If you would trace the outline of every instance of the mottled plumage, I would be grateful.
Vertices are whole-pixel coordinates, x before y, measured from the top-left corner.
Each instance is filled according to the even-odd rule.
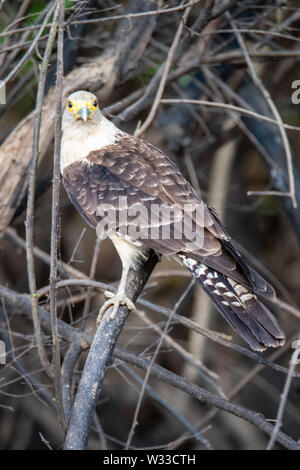
[[[284,343],[284,335],[273,315],[261,302],[260,297],[272,298],[275,294],[273,288],[257,273],[252,269],[240,255],[216,215],[208,208],[169,158],[151,144],[118,130],[113,124],[106,120],[99,111],[97,117],[98,121],[86,129],[86,137],[83,131],[89,122],[73,122],[81,131],[80,152],[76,147],[72,148],[69,136],[72,129],[72,122],[68,126],[69,114],[65,120],[62,147],[62,172],[64,185],[73,204],[86,221],[94,228],[102,220],[96,209],[105,204],[110,204],[118,210],[120,197],[126,197],[128,206],[138,202],[144,204],[148,209],[152,204],[174,206],[183,209],[187,203],[191,206],[186,216],[198,231],[203,231],[204,236],[200,243],[189,246],[184,236],[180,239],[176,237],[176,218],[169,220],[170,237],[166,239],[160,236],[156,239],[151,238],[151,226],[148,219],[142,220],[147,235],[139,239],[139,244],[135,245],[133,240],[125,239],[137,257],[144,250],[151,248],[161,255],[173,255],[190,270],[223,316],[254,350],[262,350],[270,346],[277,347]],[[118,247],[118,238],[115,234],[112,238],[122,258],[122,249]],[[138,222],[133,216],[127,220],[129,228]],[[160,228],[166,223],[161,215],[157,222]],[[84,155],[84,138],[89,141],[88,150]],[[196,217],[195,208],[201,206],[201,216]],[[121,221],[116,228],[116,233],[121,233],[122,225]]]

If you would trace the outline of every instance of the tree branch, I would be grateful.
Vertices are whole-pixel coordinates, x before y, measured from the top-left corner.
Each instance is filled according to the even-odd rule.
[[[203,401],[220,409],[240,417],[250,422],[270,436],[274,427],[260,414],[247,409],[232,402],[217,396],[189,382],[185,379],[171,372],[156,364],[152,364],[151,374],[156,377],[189,394],[198,400]],[[86,333],[80,332],[73,327],[58,319],[58,329],[59,333],[64,340],[71,342],[75,339],[79,341],[82,349],[85,350],[93,343],[93,360],[90,352],[90,366],[96,382],[89,381],[89,393],[93,390],[99,393],[98,376],[96,369],[99,365],[103,366],[103,360],[99,344],[102,344],[100,336],[105,333],[109,337],[105,340],[108,344],[110,337],[115,339],[114,332],[120,332],[128,314],[126,307],[121,307],[114,321],[107,320],[107,315],[105,315],[98,329],[94,339]],[[28,297],[0,285],[0,298],[4,299],[6,308],[15,312],[22,312],[30,315],[31,307]],[[117,358],[123,360],[144,370],[148,370],[151,361],[119,347],[115,347],[113,355]],[[86,422],[79,427],[83,431],[88,432],[89,428],[87,423],[91,418],[93,413],[91,407],[95,406],[95,396],[90,396],[87,392],[84,396],[84,400],[89,400],[88,414],[81,418]],[[279,431],[276,440],[289,449],[300,450],[300,445],[284,433]],[[50,313],[39,306],[39,316],[42,326],[47,331],[51,331]],[[135,287],[134,280],[134,273],[131,273],[133,277],[131,277],[130,284],[132,290],[129,292],[129,285],[126,294],[135,301],[135,297],[130,297],[134,290],[136,293],[142,286],[139,285]],[[85,434],[81,438],[76,434],[77,445],[82,445],[86,443],[87,435]],[[110,351],[105,353],[106,358],[111,357]],[[155,266],[156,261],[156,257],[152,260]],[[100,377],[101,383],[103,382],[103,377]],[[110,344],[106,345],[110,350]],[[103,322],[102,330],[100,328]],[[72,427],[75,433],[74,425]]]
[[[54,146],[53,171],[52,204],[51,237],[51,252],[50,257],[51,261],[50,270],[50,306],[51,324],[53,348],[53,353],[52,360],[54,368],[54,373],[55,395],[57,405],[58,417],[59,422],[63,430],[66,430],[66,424],[63,407],[61,381],[61,360],[59,339],[57,327],[57,294],[56,290],[57,274],[57,261],[58,243],[59,221],[59,199],[60,177],[60,154],[61,132],[62,108],[63,82],[63,59],[64,31],[63,27],[64,21],[64,0],[59,0],[58,4],[59,10],[59,18],[57,48],[57,64],[56,87],[56,105]]]
[[[89,432],[97,401],[102,388],[105,372],[110,362],[119,336],[125,324],[127,318],[130,312],[125,306],[121,306],[118,310],[117,314],[114,320],[109,320],[110,311],[106,312],[96,332],[88,354],[77,391],[73,404],[68,429],[64,446],[66,450],[82,450],[87,448]],[[152,250],[148,259],[139,262],[136,269],[130,268],[126,290],[126,296],[134,302],[142,290],[157,262],[157,257]]]

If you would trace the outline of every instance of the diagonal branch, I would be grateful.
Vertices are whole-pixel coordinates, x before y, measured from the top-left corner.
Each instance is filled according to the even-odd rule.
[[[254,412],[235,403],[229,400],[224,399],[196,385],[156,364],[153,364],[151,370],[152,375],[189,394],[199,400],[246,420],[250,422],[270,436],[274,428],[261,414]],[[92,368],[94,360],[99,366],[99,362],[103,360],[101,352],[97,347],[96,342],[102,344],[100,335],[106,334],[107,338],[104,340],[108,343],[113,334],[111,330],[119,331],[127,317],[127,313],[121,312],[127,308],[122,307],[119,311],[114,321],[107,325],[106,316],[102,319],[105,321],[106,327],[102,327],[101,332],[99,327],[94,339],[86,333],[80,332],[70,325],[58,319],[58,330],[62,338],[69,342],[78,341],[84,351],[93,344],[93,362],[92,359],[92,346],[89,355],[91,371],[95,373]],[[30,303],[28,297],[0,285],[0,298],[4,299],[7,310],[29,314],[31,310]],[[117,358],[145,370],[149,368],[150,362],[147,358],[141,357],[120,347],[116,347],[113,354]],[[300,450],[300,445],[280,430],[276,440],[289,449]],[[39,306],[39,315],[42,326],[49,332],[51,328],[50,313]],[[134,273],[131,272],[131,289],[125,293],[132,299],[134,299],[133,294],[138,292],[143,286],[134,284]],[[81,429],[88,431],[88,426],[86,426],[86,421],[91,419],[92,414],[89,407],[89,414],[86,416],[81,416],[85,423],[78,422],[80,429],[76,434],[77,439]],[[84,395],[84,400],[89,400],[90,405],[95,406],[95,397],[92,393]],[[77,441],[77,444],[83,445],[87,439],[87,434]],[[95,387],[90,387],[89,392],[95,391]],[[157,260],[157,258],[151,260],[154,266]],[[73,424],[72,428],[75,433],[76,431]],[[79,399],[76,403],[80,406]],[[145,277],[151,273],[147,272]],[[92,386],[96,383],[92,381]],[[81,403],[81,412],[83,408]],[[96,373],[94,377],[98,377]]]
[[[88,355],[73,404],[65,442],[64,446],[65,450],[82,450],[87,448],[88,438],[96,404],[102,388],[105,373],[113,354],[116,343],[130,312],[125,306],[121,306],[118,310],[117,314],[114,320],[110,320],[108,311],[104,316],[96,332]],[[128,282],[126,288],[126,295],[130,300],[135,301],[142,290],[156,264],[158,259],[156,255],[151,251],[148,259],[141,261],[135,269],[131,268],[128,275]]]
[[[295,194],[295,184],[293,172],[293,167],[291,151],[290,146],[284,125],[281,116],[270,95],[270,94],[263,84],[261,79],[258,76],[253,65],[243,38],[241,34],[237,28],[234,21],[231,17],[230,13],[228,11],[226,15],[229,20],[232,27],[245,57],[246,62],[248,66],[251,77],[254,83],[261,92],[268,104],[278,124],[279,131],[281,136],[285,151],[286,156],[288,173],[289,185],[289,193],[288,195],[291,199],[295,210],[297,207],[297,202]]]
[[[155,98],[150,111],[145,121],[141,127],[136,131],[135,136],[141,136],[151,124],[158,110],[161,98],[163,94],[168,77],[169,71],[171,67],[176,50],[183,32],[186,21],[193,6],[189,6],[185,11],[178,27],[171,46],[169,49],[167,57],[161,73],[161,78],[156,94]]]

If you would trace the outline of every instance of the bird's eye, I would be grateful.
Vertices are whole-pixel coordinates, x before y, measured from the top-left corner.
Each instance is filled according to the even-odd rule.
[[[72,109],[73,107],[73,103],[70,101],[67,102],[67,107],[68,109]]]
[[[96,110],[98,108],[98,104],[97,100],[94,100],[93,102],[93,106]]]

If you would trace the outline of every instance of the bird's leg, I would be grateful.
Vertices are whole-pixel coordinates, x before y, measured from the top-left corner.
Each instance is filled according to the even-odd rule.
[[[126,305],[127,309],[134,312],[136,309],[134,303],[126,296],[125,291],[127,280],[128,273],[130,268],[130,263],[124,263],[123,266],[122,275],[117,293],[116,294],[106,291],[105,292],[105,296],[111,298],[105,302],[99,311],[97,319],[97,325],[98,327],[103,316],[107,309],[114,307],[110,315],[110,319],[113,320],[115,316],[120,305]]]

